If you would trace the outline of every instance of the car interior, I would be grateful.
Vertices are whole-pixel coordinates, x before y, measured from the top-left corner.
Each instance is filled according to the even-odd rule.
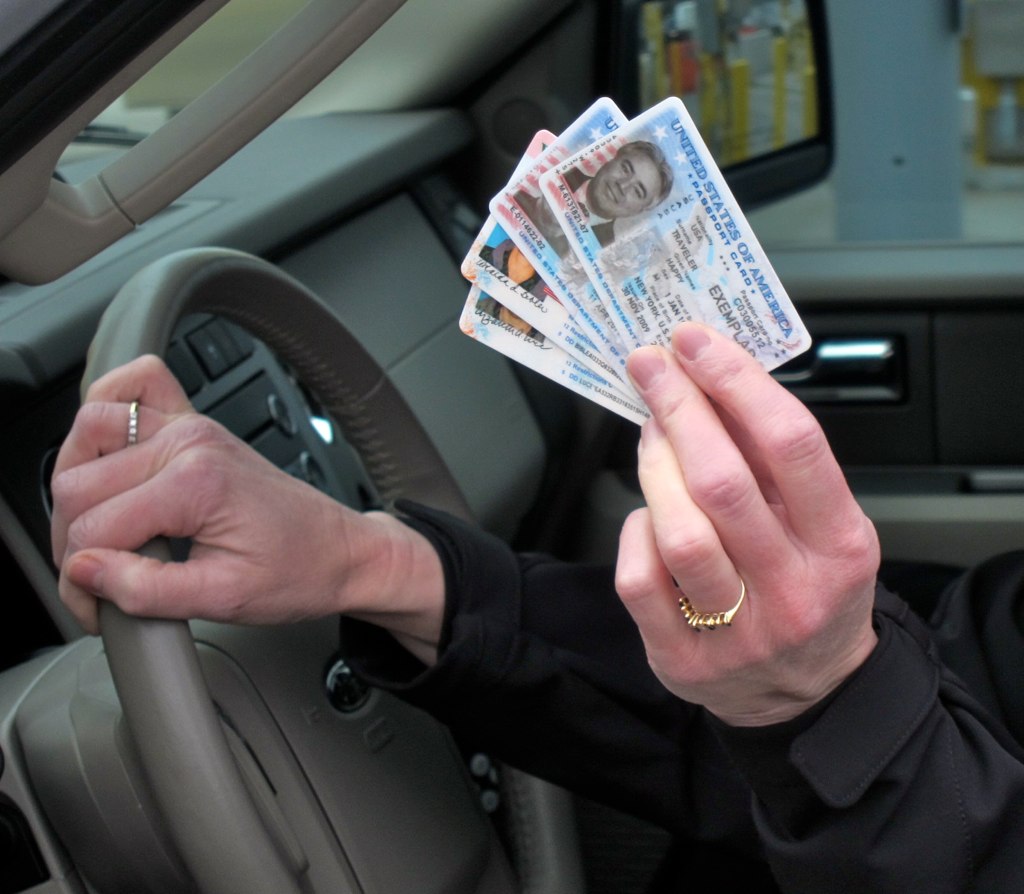
[[[358,510],[405,497],[445,509],[524,549],[575,561],[614,563],[621,521],[642,502],[634,465],[638,427],[467,338],[457,326],[469,286],[459,265],[534,133],[561,131],[600,95],[632,117],[668,94],[682,96],[813,338],[812,349],[772,374],[813,410],[883,543],[883,578],[923,611],[955,570],[1024,543],[1024,377],[1018,342],[1024,330],[1024,41],[1022,0],[863,0],[614,0],[345,0],[6,0],[0,9],[0,555],[7,598],[0,638],[0,892],[417,892],[644,893],[668,848],[668,832],[505,765],[390,694],[366,687],[344,663],[336,618],[270,628],[133,619],[104,606],[101,637],[86,636],[60,600],[50,548],[50,474],[89,381],[145,352],[162,355],[194,404],[281,468]],[[167,561],[187,555],[188,543],[170,540],[144,547]]]

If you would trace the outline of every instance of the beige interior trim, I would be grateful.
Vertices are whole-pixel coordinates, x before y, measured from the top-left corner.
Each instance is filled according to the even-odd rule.
[[[312,0],[257,50],[163,126],[93,178],[80,185],[60,184],[51,175],[61,153],[78,132],[144,71],[224,2],[211,0],[189,19],[190,27],[179,26],[159,46],[148,51],[74,113],[37,148],[0,178],[0,190],[17,196],[0,215],[0,272],[23,283],[39,283],[53,280],[94,255],[161,210],[256,136],[348,57],[398,9],[405,0]]]

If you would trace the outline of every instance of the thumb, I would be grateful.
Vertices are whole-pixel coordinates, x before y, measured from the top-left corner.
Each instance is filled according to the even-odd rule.
[[[61,600],[88,634],[95,635],[99,634],[97,594],[101,592],[104,573],[103,563],[94,556],[83,553],[78,553],[69,558],[62,567],[58,582],[58,590]]]
[[[96,599],[106,599],[117,604],[126,614],[150,617],[181,618],[186,607],[179,595],[187,584],[186,566],[181,563],[167,562],[130,551],[107,549],[88,549],[74,554],[66,561],[63,575],[68,583],[61,597],[88,631],[98,632]]]

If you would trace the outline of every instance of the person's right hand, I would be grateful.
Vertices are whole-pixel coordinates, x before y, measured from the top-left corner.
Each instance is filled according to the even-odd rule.
[[[629,357],[629,372],[653,415],[643,426],[637,470],[647,506],[629,515],[621,536],[616,580],[620,596],[639,627],[653,671],[670,691],[734,726],[762,726],[790,720],[828,696],[868,658],[878,640],[871,621],[880,548],[874,528],[855,499],[817,421],[808,409],[733,340],[701,324],[685,323],[674,330],[670,349],[644,346]],[[700,633],[681,609],[683,598],[702,615],[722,613],[739,604],[734,623],[716,632]]]
[[[180,619],[191,618],[258,624],[281,623],[342,612],[385,626],[420,657],[430,661],[439,634],[443,601],[443,576],[438,558],[425,539],[386,513],[357,513],[275,467],[212,420],[193,411],[176,380],[158,357],[144,357],[109,373],[92,386],[59,455],[53,477],[52,547],[61,597],[88,632],[98,632],[97,598],[110,599],[131,615]],[[188,561],[163,563],[135,551],[157,536],[192,538]],[[139,400],[138,444],[127,446],[129,404]]]

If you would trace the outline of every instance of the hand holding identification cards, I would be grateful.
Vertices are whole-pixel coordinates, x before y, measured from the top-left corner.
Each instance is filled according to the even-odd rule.
[[[686,320],[698,320],[732,337],[770,371],[808,348],[811,341],[782,285],[680,100],[671,97],[628,122],[608,99],[599,100],[559,137],[545,133],[536,137],[507,186],[491,201],[491,215],[462,266],[473,285],[461,319],[462,330],[520,362],[638,423],[650,415],[623,372],[625,355],[644,344],[668,344],[673,327]],[[493,322],[505,320],[498,337]]]

